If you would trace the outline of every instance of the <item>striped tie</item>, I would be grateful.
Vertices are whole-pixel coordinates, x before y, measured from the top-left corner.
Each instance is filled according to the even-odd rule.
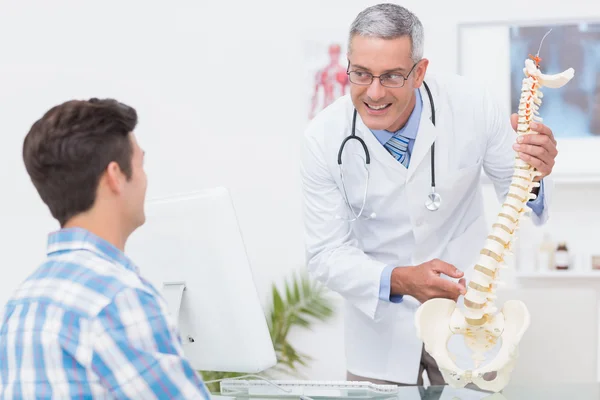
[[[393,156],[403,165],[407,168],[409,163],[410,155],[408,152],[409,139],[403,136],[399,135],[394,135],[384,146],[390,153]]]

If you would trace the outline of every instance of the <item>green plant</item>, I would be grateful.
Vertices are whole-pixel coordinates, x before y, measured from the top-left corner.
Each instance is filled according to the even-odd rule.
[[[260,375],[272,378],[274,374],[281,373],[292,375],[296,375],[299,366],[306,366],[313,358],[296,350],[288,339],[289,332],[295,327],[309,329],[314,322],[324,322],[334,315],[333,306],[325,288],[308,277],[306,273],[293,272],[291,279],[286,279],[284,283],[284,290],[280,291],[274,283],[272,287],[272,295],[271,304],[267,317],[270,334],[275,349],[277,360],[277,365]],[[240,373],[233,373],[210,371],[200,371],[204,381],[207,382],[244,375]],[[218,381],[206,384],[211,392],[217,392],[219,385]]]

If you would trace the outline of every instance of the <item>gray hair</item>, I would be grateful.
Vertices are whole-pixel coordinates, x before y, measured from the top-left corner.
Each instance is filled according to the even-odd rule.
[[[385,39],[394,39],[405,36],[409,36],[411,41],[411,57],[414,62],[418,61],[423,58],[424,36],[424,32],[423,27],[419,19],[412,13],[405,8],[396,4],[385,3],[372,6],[367,8],[358,14],[351,26],[348,43],[348,51],[350,52],[352,38],[357,35],[368,37],[373,37]]]

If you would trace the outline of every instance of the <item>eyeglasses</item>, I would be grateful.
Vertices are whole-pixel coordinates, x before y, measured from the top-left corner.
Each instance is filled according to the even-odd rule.
[[[358,85],[363,85],[367,86],[372,84],[374,78],[378,78],[382,86],[392,88],[399,88],[404,86],[405,82],[408,78],[414,69],[418,62],[413,65],[413,66],[405,78],[402,74],[392,73],[384,74],[376,76],[368,72],[360,71],[347,71],[347,75],[349,76],[350,83],[351,82]],[[348,66],[349,69],[349,63]]]

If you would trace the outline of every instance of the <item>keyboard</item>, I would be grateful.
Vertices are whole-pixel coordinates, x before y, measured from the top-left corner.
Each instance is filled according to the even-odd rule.
[[[393,397],[398,393],[399,387],[395,385],[390,385],[374,384],[369,382],[357,381],[322,381],[300,380],[260,380],[227,379],[220,382],[220,394],[224,396],[264,396],[291,397],[309,399],[318,397],[337,398],[382,398]]]

